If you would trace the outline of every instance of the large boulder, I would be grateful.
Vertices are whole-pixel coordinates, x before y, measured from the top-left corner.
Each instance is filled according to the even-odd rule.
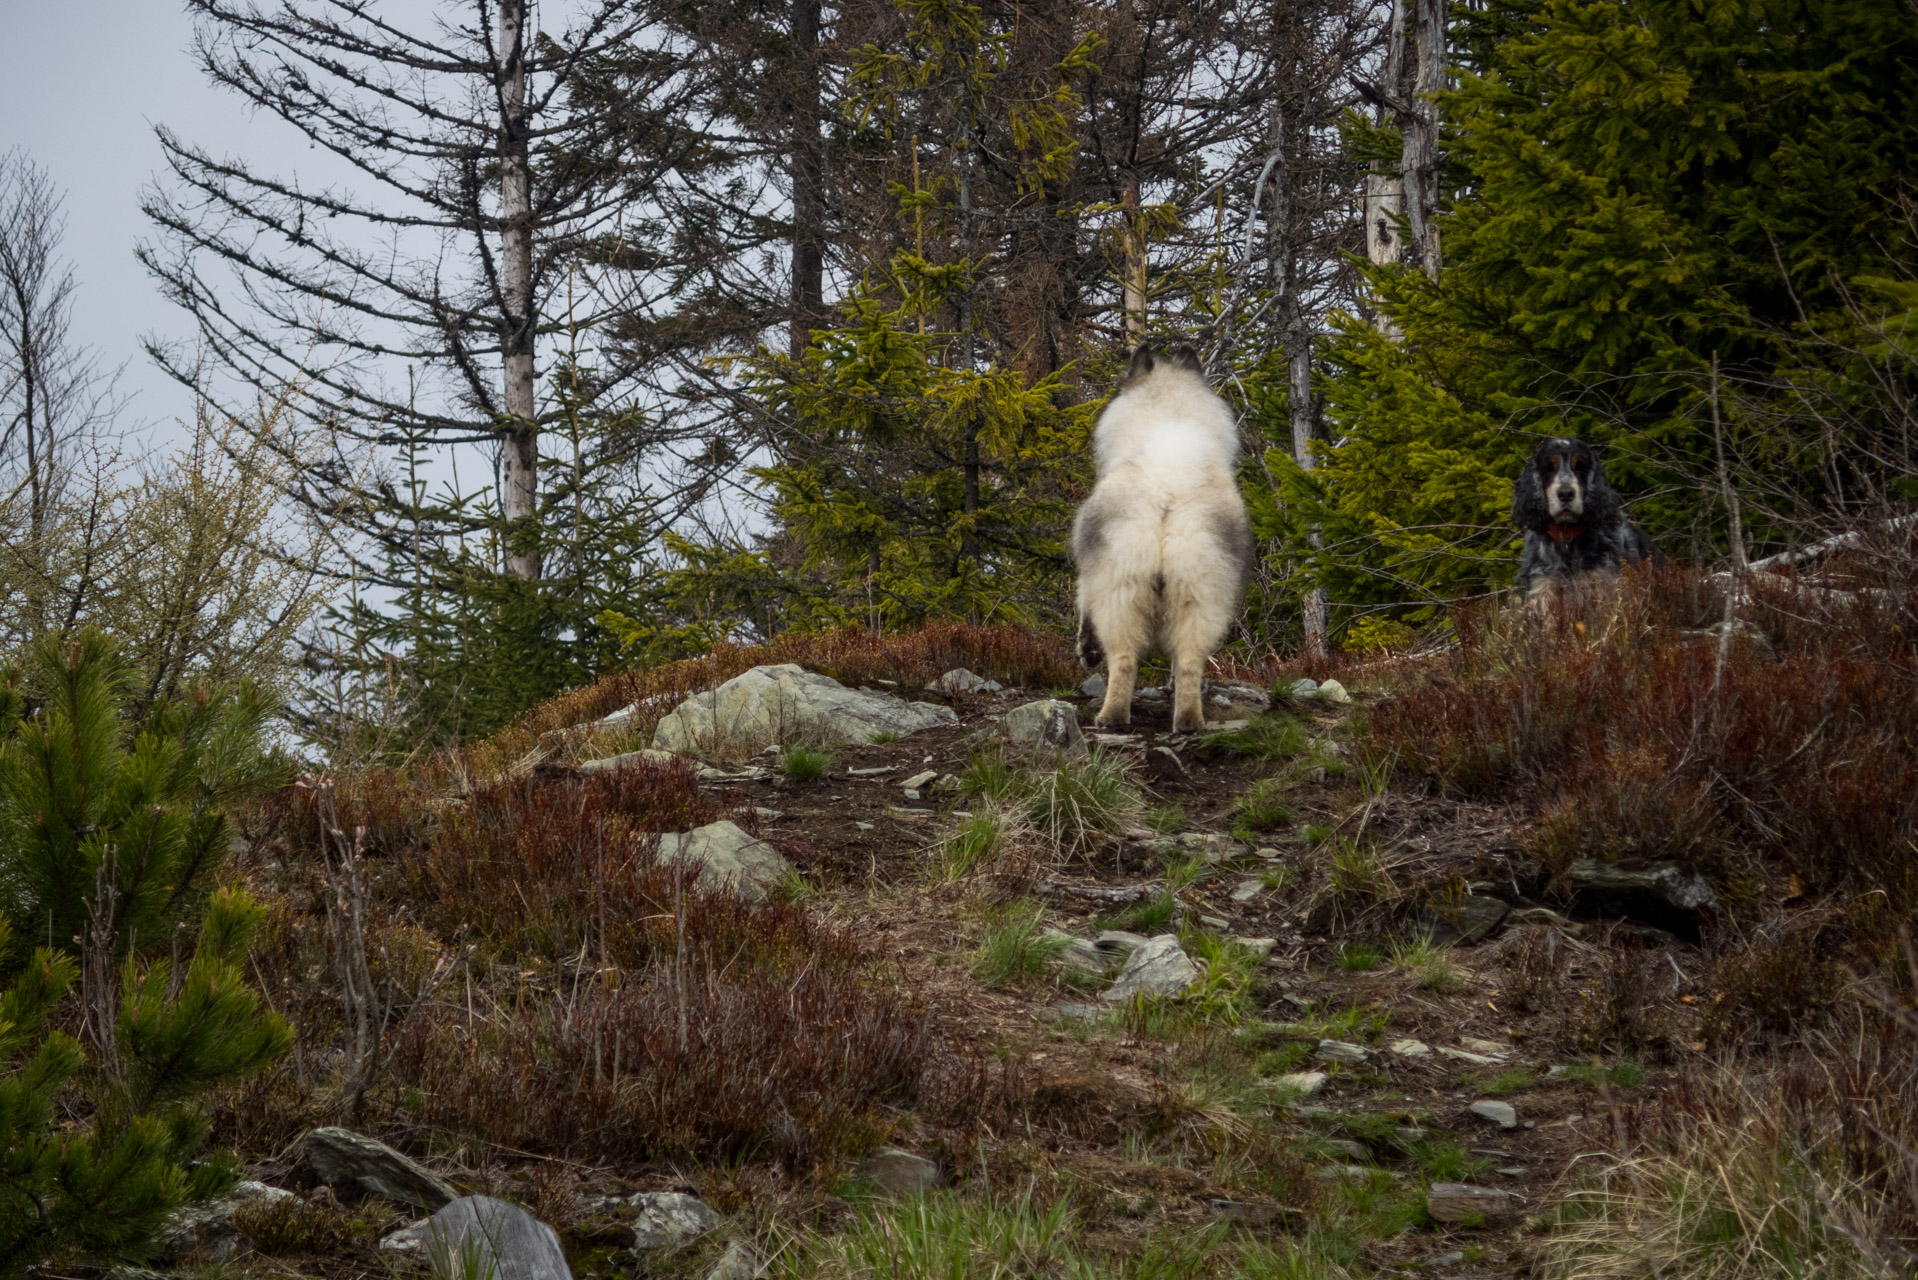
[[[658,722],[652,746],[661,750],[744,756],[793,741],[865,742],[880,734],[902,736],[933,727],[958,723],[952,708],[921,702],[909,702],[890,694],[850,689],[830,677],[807,671],[795,664],[758,666],[710,690],[691,696]]]
[[[792,867],[783,856],[727,819],[687,832],[660,835],[660,858],[667,861],[681,859],[698,864],[697,883],[709,888],[729,887],[738,895],[750,901],[763,901],[769,889],[792,873]]]
[[[317,1180],[331,1186],[352,1188],[396,1202],[410,1204],[430,1212],[441,1208],[460,1194],[452,1185],[410,1158],[379,1141],[344,1128],[326,1127],[310,1131],[304,1142],[305,1163]]]
[[[558,1237],[552,1228],[515,1206],[484,1195],[454,1199],[429,1218],[393,1233],[381,1242],[381,1249],[398,1256],[419,1259],[429,1264],[437,1280],[462,1280],[473,1275],[495,1280],[573,1280]]]

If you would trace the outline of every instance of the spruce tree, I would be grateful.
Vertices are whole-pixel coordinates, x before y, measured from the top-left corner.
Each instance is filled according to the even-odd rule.
[[[1716,494],[1710,396],[1720,369],[1730,445],[1744,483],[1770,500],[1745,527],[1763,548],[1789,542],[1800,520],[1858,518],[1887,493],[1886,460],[1899,454],[1882,387],[1858,373],[1877,309],[1895,309],[1868,281],[1910,276],[1918,250],[1901,198],[1918,180],[1918,106],[1908,88],[1918,40],[1908,7],[1893,0],[1761,0],[1745,6],[1697,5],[1682,0],[1547,0],[1455,11],[1455,43],[1467,60],[1457,89],[1441,96],[1447,132],[1449,207],[1440,219],[1446,263],[1437,280],[1401,267],[1369,267],[1370,285],[1397,338],[1352,317],[1332,346],[1326,396],[1331,446],[1319,474],[1290,480],[1324,532],[1324,553],[1307,556],[1335,595],[1360,606],[1429,602],[1508,583],[1515,542],[1507,517],[1511,477],[1539,437],[1570,434],[1609,446],[1607,470],[1653,535],[1678,554],[1723,547],[1725,521]]]

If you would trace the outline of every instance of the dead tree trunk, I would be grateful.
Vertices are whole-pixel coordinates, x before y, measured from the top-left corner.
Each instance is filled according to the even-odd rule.
[[[539,549],[527,541],[536,531],[538,442],[535,359],[536,317],[533,294],[532,234],[526,58],[526,0],[502,0],[499,16],[500,64],[501,249],[503,392],[504,421],[501,431],[501,500],[509,544],[504,562],[508,574],[528,581],[540,578]]]
[[[1135,347],[1144,340],[1147,330],[1148,248],[1137,178],[1128,181],[1123,193],[1122,214],[1124,221],[1123,307],[1128,345]]]
[[[791,29],[793,50],[791,102],[792,141],[791,182],[793,207],[790,354],[796,360],[810,344],[812,327],[824,320],[823,288],[825,231],[824,168],[818,56],[821,14],[819,0],[794,0]]]

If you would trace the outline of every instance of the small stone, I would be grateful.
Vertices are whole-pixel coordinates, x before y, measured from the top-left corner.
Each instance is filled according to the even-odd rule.
[[[979,676],[965,668],[956,668],[945,673],[925,686],[928,691],[950,694],[966,694],[999,692],[1004,688],[999,682]]]
[[[1393,1041],[1387,1047],[1389,1051],[1400,1056],[1416,1058],[1430,1056],[1432,1051],[1429,1046],[1415,1039],[1406,1038]]]
[[[1288,691],[1289,696],[1296,698],[1303,698],[1315,696],[1319,688],[1318,682],[1310,678],[1302,678],[1293,682]]]
[[[956,794],[962,790],[961,780],[955,775],[949,773],[942,776],[931,786],[930,790],[935,794]]]
[[[904,789],[916,790],[927,786],[938,778],[938,771],[929,769],[914,775],[906,780],[901,784]]]
[[[1352,1161],[1365,1161],[1371,1159],[1371,1153],[1363,1144],[1351,1139],[1334,1137],[1321,1140],[1324,1146],[1345,1156]]]
[[[1231,891],[1230,897],[1232,901],[1240,903],[1249,902],[1260,894],[1264,888],[1263,881],[1256,879],[1248,879],[1243,881]]]
[[[1328,679],[1318,686],[1315,696],[1319,699],[1336,703],[1348,703],[1352,701],[1351,696],[1337,679]]]
[[[855,821],[855,827],[860,830],[864,830],[868,831],[876,829],[873,823],[862,821]]]
[[[1565,1065],[1560,1064],[1550,1067],[1546,1072],[1543,1079],[1548,1080],[1558,1080],[1568,1078],[1570,1073]]]
[[[1262,860],[1276,860],[1282,857],[1282,851],[1275,847],[1266,846],[1253,849],[1253,856]]]
[[[1230,927],[1228,921],[1220,917],[1209,915],[1200,915],[1198,918],[1201,925],[1216,932],[1222,931]]]
[[[1466,1256],[1463,1251],[1454,1251],[1438,1255],[1426,1261],[1423,1265],[1430,1269],[1441,1269],[1455,1266],[1464,1261]]]
[[[891,772],[899,766],[896,765],[883,765],[877,766],[854,768],[849,768],[844,771],[849,777],[866,777],[879,775]]]
[[[303,1147],[305,1163],[317,1181],[336,1187],[347,1187],[400,1203],[411,1204],[432,1213],[458,1198],[459,1193],[447,1182],[407,1156],[377,1140],[340,1127],[323,1127],[308,1132]]]
[[[1400,1126],[1394,1130],[1395,1139],[1402,1145],[1409,1146],[1428,1140],[1432,1135],[1430,1130],[1415,1126]]]
[[[1217,833],[1197,832],[1185,832],[1176,837],[1177,846],[1200,855],[1209,864],[1225,862],[1244,855],[1247,851],[1247,846],[1229,836]]]
[[[1246,936],[1241,935],[1232,937],[1231,942],[1243,947],[1258,957],[1268,957],[1278,944],[1276,938],[1264,936]]]
[[[1294,1097],[1305,1097],[1314,1096],[1323,1090],[1328,1079],[1327,1073],[1322,1071],[1311,1071],[1285,1074],[1276,1077],[1275,1083],[1283,1091]]]
[[[1341,1181],[1352,1183],[1362,1183],[1370,1180],[1374,1170],[1365,1166],[1345,1164],[1321,1166],[1315,1173],[1315,1177],[1322,1181],[1334,1182]]]
[[[1441,945],[1469,945],[1483,940],[1502,924],[1511,910],[1510,905],[1495,897],[1472,895],[1453,902],[1433,903],[1420,916],[1435,943]]]
[[[1106,681],[1102,674],[1094,673],[1083,682],[1080,687],[1080,692],[1088,698],[1097,699],[1102,699],[1106,691]]]
[[[1500,1175],[1512,1177],[1524,1177],[1528,1172],[1528,1168],[1520,1166],[1506,1166],[1494,1170]]]
[[[767,1271],[768,1263],[754,1247],[739,1240],[732,1240],[721,1257],[701,1273],[700,1280],[757,1280]]]
[[[697,1197],[676,1192],[634,1194],[629,1203],[637,1212],[633,1222],[634,1248],[642,1250],[668,1248],[711,1232],[720,1226],[719,1216]]]
[[[1176,995],[1199,982],[1203,975],[1184,952],[1176,935],[1164,934],[1153,938],[1143,946],[1132,952],[1114,983],[1102,998],[1109,1003],[1123,1002],[1139,995]]]
[[[909,822],[918,822],[936,816],[933,810],[911,808],[888,804],[885,810],[885,816],[897,820]]]
[[[1488,1122],[1496,1124],[1501,1130],[1510,1130],[1518,1127],[1518,1118],[1514,1107],[1502,1101],[1486,1099],[1472,1103],[1469,1108],[1471,1113]]]
[[[1007,740],[1015,746],[1063,751],[1084,750],[1084,738],[1078,722],[1077,710],[1070,704],[1056,699],[1044,699],[1022,705],[1007,712],[1003,724]]]
[[[1488,1056],[1457,1048],[1441,1045],[1436,1052],[1451,1058],[1475,1066],[1496,1066],[1502,1059]]]
[[[1091,1019],[1100,1016],[1102,1012],[1094,1006],[1082,1003],[1070,1002],[1059,1004],[1056,1008],[1058,1013],[1063,1017],[1073,1019]]]
[[[1136,687],[1134,695],[1134,701],[1155,702],[1164,701],[1167,695],[1165,689],[1155,686]]]
[[[1101,951],[1115,955],[1128,955],[1146,945],[1150,939],[1140,934],[1116,930],[1107,930],[1096,934],[1093,945]]]
[[[1459,1183],[1441,1182],[1432,1184],[1428,1192],[1427,1210],[1435,1220],[1448,1223],[1491,1222],[1511,1215],[1518,1209],[1519,1199],[1507,1191]]]
[[[881,1149],[858,1166],[854,1174],[859,1179],[873,1184],[884,1193],[895,1196],[911,1196],[935,1189],[942,1184],[943,1179],[938,1167],[934,1162],[901,1149],[888,1147]]]
[[[1509,1056],[1511,1045],[1507,1042],[1501,1042],[1467,1036],[1460,1036],[1460,1044],[1467,1049],[1496,1058],[1504,1058]]]
[[[1327,1039],[1319,1041],[1315,1056],[1322,1060],[1353,1065],[1363,1064],[1369,1056],[1368,1051],[1362,1046],[1353,1043]]]

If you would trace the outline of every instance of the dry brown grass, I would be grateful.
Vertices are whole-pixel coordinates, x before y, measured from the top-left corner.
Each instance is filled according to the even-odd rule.
[[[1735,1061],[1682,1079],[1664,1100],[1641,1109],[1616,1108],[1616,1129],[1633,1145],[1596,1183],[1573,1192],[1556,1214],[1557,1228],[1546,1237],[1541,1273],[1556,1280],[1622,1280],[1656,1276],[1671,1280],[1795,1280],[1805,1277],[1886,1280],[1909,1276],[1918,1259],[1918,1074],[1910,1032],[1895,1018],[1863,1013],[1845,1035],[1831,1035],[1773,1062]]]

